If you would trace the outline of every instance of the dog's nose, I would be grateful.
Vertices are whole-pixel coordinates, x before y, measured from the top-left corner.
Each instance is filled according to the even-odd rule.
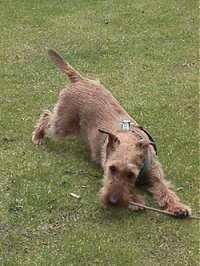
[[[117,205],[119,201],[119,199],[117,195],[115,194],[114,194],[110,196],[109,199],[109,203],[113,205]]]

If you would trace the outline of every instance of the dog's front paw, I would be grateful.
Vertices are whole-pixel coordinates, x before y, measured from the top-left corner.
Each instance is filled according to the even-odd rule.
[[[191,216],[191,209],[190,207],[183,204],[177,204],[179,205],[170,206],[167,208],[165,209],[170,212],[171,212],[174,217],[181,218],[187,217]]]
[[[128,208],[128,210],[133,211],[139,211],[145,209],[141,206],[137,206],[133,204],[129,203]]]
[[[136,194],[132,196],[130,202],[129,200],[128,209],[132,211],[137,211],[142,210],[145,208],[142,205],[146,204],[145,203],[144,197],[141,195]]]

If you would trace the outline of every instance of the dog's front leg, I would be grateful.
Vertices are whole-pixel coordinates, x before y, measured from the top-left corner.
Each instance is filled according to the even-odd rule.
[[[144,197],[142,195],[136,194],[135,193],[131,195],[130,200],[128,205],[128,209],[132,211],[138,211],[143,209],[143,207],[137,206],[134,205],[134,203],[138,203],[143,205],[145,204]],[[131,203],[132,201],[133,203]]]
[[[149,190],[153,195],[155,199],[158,203],[160,207],[172,213],[176,216],[182,217],[191,215],[191,210],[189,206],[184,205],[176,194],[172,189],[170,182],[169,182],[164,178],[164,174],[161,166],[159,162],[155,161],[153,164],[149,174],[149,184],[150,182]]]

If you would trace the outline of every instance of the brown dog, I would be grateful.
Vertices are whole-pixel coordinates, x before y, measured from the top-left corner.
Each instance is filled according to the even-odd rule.
[[[135,210],[139,209],[129,203],[132,201],[140,203],[144,203],[143,197],[134,193],[134,185],[138,183],[146,183],[148,190],[152,192],[160,207],[178,216],[187,216],[191,214],[190,208],[182,203],[174,191],[170,188],[170,184],[165,180],[162,168],[156,156],[155,146],[151,137],[148,132],[141,128],[136,122],[121,106],[108,90],[105,89],[102,85],[95,81],[84,78],[58,55],[55,51],[50,49],[48,52],[49,56],[53,61],[69,78],[71,82],[70,87],[62,90],[58,100],[52,112],[48,111],[43,112],[32,134],[32,142],[37,145],[42,143],[46,134],[52,137],[59,138],[63,138],[69,135],[81,135],[91,150],[91,155],[93,159],[102,166],[104,172],[103,185],[100,191],[99,196],[100,202],[105,206],[119,206]]]

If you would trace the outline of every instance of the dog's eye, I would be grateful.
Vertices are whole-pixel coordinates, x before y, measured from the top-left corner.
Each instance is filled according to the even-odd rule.
[[[133,172],[129,172],[127,173],[127,177],[129,180],[133,180],[135,178],[135,174]]]
[[[117,170],[116,166],[112,165],[109,167],[110,172],[112,176],[116,176],[117,174]]]

